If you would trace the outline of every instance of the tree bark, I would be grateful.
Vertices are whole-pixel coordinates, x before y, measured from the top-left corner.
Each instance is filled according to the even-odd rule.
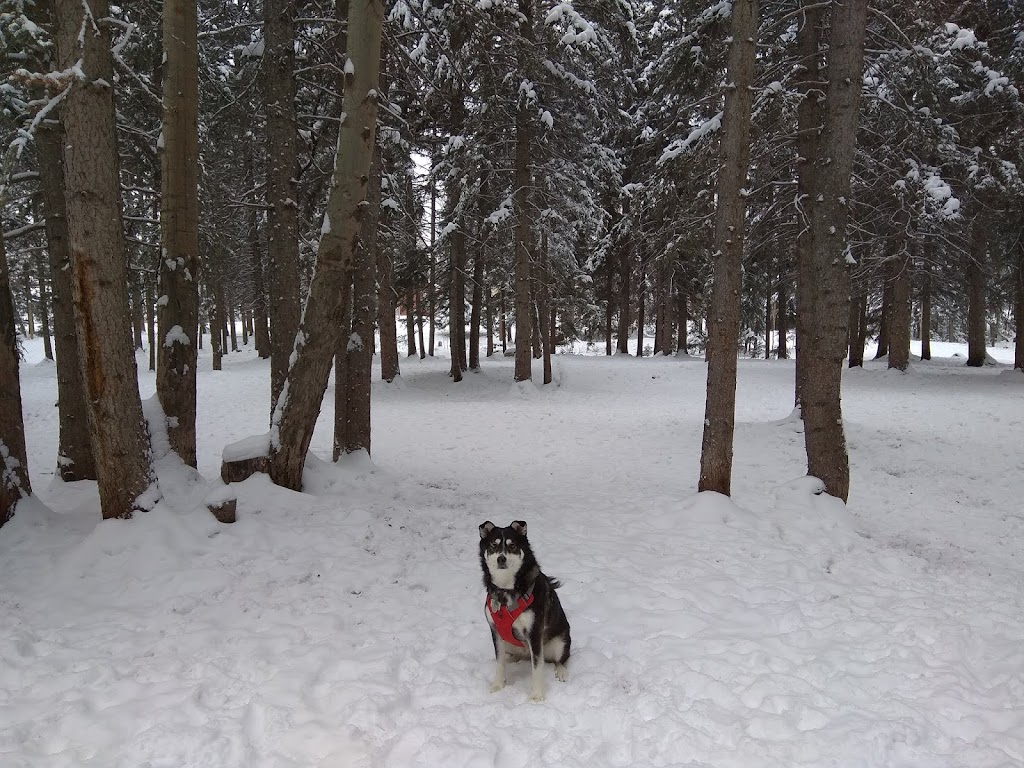
[[[605,316],[605,339],[606,355],[610,357],[613,353],[612,331],[614,312],[614,296],[613,292],[614,284],[614,271],[610,265],[606,265],[607,275],[606,292],[607,298]]]
[[[470,325],[468,358],[469,370],[480,370],[480,329],[483,304],[484,256],[484,247],[478,247],[474,256],[473,281],[473,286],[471,302]]]
[[[161,254],[159,274],[161,299],[158,305],[157,393],[166,419],[170,446],[188,466],[196,467],[196,375],[199,334],[198,301],[199,260],[198,255],[198,82],[197,5],[194,0],[165,0],[163,7],[163,46],[164,50],[162,150],[161,155]]]
[[[865,338],[865,330],[867,295],[862,293],[850,303],[849,334],[849,368],[863,367],[863,358]]]
[[[882,293],[882,303],[880,311],[878,341],[874,359],[879,359],[888,355],[890,346],[890,331],[892,311],[892,268],[890,263],[884,263],[882,267],[883,288]]]
[[[378,152],[371,167],[371,176],[367,194],[368,210],[362,222],[361,242],[353,257],[351,297],[351,317],[350,334],[343,334],[336,357],[336,377],[334,458],[336,462],[342,453],[349,454],[360,450],[371,451],[371,394],[373,338],[376,315],[376,271],[378,240],[378,228],[382,199],[380,157]]]
[[[520,102],[516,111],[515,134],[515,173],[513,197],[516,217],[514,271],[515,311],[516,332],[514,381],[532,381],[532,360],[531,351],[532,325],[531,290],[531,249],[533,233],[533,215],[530,203],[532,181],[531,172],[532,133],[530,124],[533,108],[527,103],[525,95],[520,94]],[[533,27],[533,0],[519,0],[519,9],[523,19],[521,26],[527,45],[532,45],[534,40]],[[531,53],[520,46],[519,57],[519,68],[521,77],[528,78],[532,70],[529,59]]]
[[[22,497],[32,493],[29,479],[19,373],[20,361],[17,337],[15,312],[2,227],[0,227],[0,457],[4,470],[0,475],[0,527],[13,517],[18,503]],[[0,193],[0,207],[5,202]]]
[[[50,361],[54,361],[54,356],[51,335],[50,312],[50,302],[48,298],[48,290],[46,284],[46,263],[41,253],[34,258],[39,292],[39,308],[40,330],[44,343],[44,357]]]
[[[644,327],[646,320],[646,300],[645,269],[641,267],[637,282],[638,305],[637,323],[638,325],[638,340],[636,356],[640,358],[644,357],[643,341],[644,343]]]
[[[698,490],[730,495],[733,452],[737,358],[736,347],[740,324],[740,296],[742,288],[742,262],[744,243],[745,197],[743,192],[748,171],[752,97],[758,18],[758,0],[737,0],[733,3],[728,68],[729,84],[726,89],[717,189],[715,224],[713,285],[709,313],[707,392]]]
[[[543,385],[552,384],[553,378],[552,363],[551,358],[554,333],[554,323],[551,317],[550,304],[550,283],[551,277],[549,268],[548,237],[546,230],[541,235],[541,283],[539,293],[539,328],[542,341],[543,373]]]
[[[377,248],[378,305],[378,325],[380,332],[380,351],[381,379],[389,383],[400,375],[400,367],[397,340],[395,301],[396,297],[393,285],[393,262],[390,254],[384,249]]]
[[[295,0],[264,0],[264,29],[265,51],[262,60],[266,105],[266,147],[267,151],[266,200],[268,207],[267,277],[271,351],[271,411],[275,405],[287,375],[288,366],[300,320],[299,260],[297,187],[298,163],[295,99]]]
[[[802,354],[803,347],[811,344],[811,334],[816,332],[812,319],[818,315],[814,302],[817,295],[814,271],[815,233],[812,224],[815,209],[818,205],[819,183],[817,163],[820,147],[824,113],[821,101],[824,95],[821,80],[824,76],[821,49],[822,9],[811,0],[803,0],[804,9],[798,23],[797,48],[802,76],[797,85],[801,98],[798,108],[798,135],[797,144],[798,166],[798,191],[796,253],[797,280],[796,291],[796,349],[795,404],[800,408],[809,357]]]
[[[677,289],[676,297],[677,305],[677,321],[678,325],[676,349],[676,355],[689,355],[688,338],[689,311],[687,290],[680,279]]]
[[[1015,351],[1014,368],[1024,371],[1024,238],[1018,235],[1017,248],[1017,258],[1015,268]]]
[[[846,230],[861,95],[867,8],[867,0],[848,0],[832,7],[831,39],[824,129],[817,161],[818,166],[817,203],[814,207],[811,222],[814,242],[812,318],[815,328],[808,345],[799,352],[806,357],[806,376],[801,400],[809,474],[821,480],[827,493],[846,502],[849,492],[849,462],[844,432],[841,403],[841,376],[848,343],[849,262]]]
[[[363,205],[366,199],[375,140],[383,7],[381,0],[350,3],[348,30],[348,60],[352,66],[346,68],[343,112],[347,115],[339,131],[337,156],[317,258],[316,273],[310,284],[309,295],[293,353],[295,357],[272,417],[270,439],[270,475],[276,484],[296,490],[301,489],[304,464],[327,384],[342,325],[340,294],[360,241],[361,228],[368,206]]]
[[[921,289],[921,360],[931,360],[930,340],[931,334],[931,316],[932,312],[931,301],[931,256],[929,247],[926,240],[925,260],[922,266]]]
[[[73,307],[69,241],[65,199],[62,140],[63,132],[59,122],[45,123],[35,135],[39,152],[42,191],[45,200],[47,248],[53,281],[52,295],[54,339],[56,349],[59,416],[59,442],[56,475],[66,482],[96,478],[96,469],[90,441],[86,398]]]
[[[789,320],[788,303],[789,299],[786,275],[780,273],[777,291],[776,310],[776,322],[778,342],[777,360],[789,359],[788,344]]]
[[[987,223],[979,213],[973,222],[970,252],[967,265],[968,299],[968,355],[967,366],[980,367],[986,363],[986,337],[985,266],[988,246],[986,230]]]
[[[109,33],[97,22],[110,14],[108,0],[93,0],[87,6],[77,0],[58,0],[54,5],[60,68],[79,67],[83,76],[72,84],[63,104],[65,181],[74,306],[80,356],[86,390],[87,411],[103,518],[127,517],[149,505],[142,497],[154,480],[148,431],[142,412],[131,332],[127,283],[127,261],[124,248],[114,104],[111,85],[114,81]]]
[[[459,194],[457,185],[453,183],[447,191],[450,196],[449,213],[449,223],[458,226],[449,234],[449,264],[450,268],[449,283],[449,324],[451,364],[450,373],[454,383],[460,382],[465,368],[463,362],[465,355],[465,301],[464,278],[466,242],[465,234],[454,220],[458,206]]]
[[[894,264],[892,290],[892,307],[890,319],[890,343],[888,361],[888,368],[906,371],[909,365],[911,335],[911,262],[907,245],[903,243],[898,253]]]

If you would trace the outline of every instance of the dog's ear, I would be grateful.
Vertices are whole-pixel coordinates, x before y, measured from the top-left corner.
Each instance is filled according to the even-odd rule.
[[[513,521],[510,526],[514,530],[521,535],[526,536],[527,534],[527,523],[524,521]]]
[[[486,521],[481,525],[479,527],[480,538],[486,538],[490,532],[494,530],[496,526],[490,521]]]

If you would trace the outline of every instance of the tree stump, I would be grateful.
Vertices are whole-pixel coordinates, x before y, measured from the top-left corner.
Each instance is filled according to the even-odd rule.
[[[222,453],[221,479],[226,484],[243,481],[255,473],[261,472],[269,474],[270,464],[270,447],[269,433],[246,438],[226,446]]]

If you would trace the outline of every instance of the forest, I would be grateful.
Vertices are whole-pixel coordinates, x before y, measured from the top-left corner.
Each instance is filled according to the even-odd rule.
[[[196,354],[201,332],[209,332],[214,368],[249,339],[270,363],[269,443],[260,462],[224,470],[226,479],[264,468],[278,484],[296,489],[332,366],[338,379],[334,455],[369,449],[370,368],[376,352],[385,382],[401,374],[396,311],[406,318],[405,355],[433,354],[437,325],[452,328],[452,383],[498,349],[515,351],[515,381],[532,379],[531,359],[543,358],[543,383],[551,383],[551,351],[579,339],[622,354],[635,331],[638,355],[708,354],[708,396],[699,488],[730,493],[737,354],[785,359],[798,347],[794,396],[807,428],[808,467],[833,496],[848,497],[849,472],[840,413],[841,366],[861,366],[869,337],[892,369],[907,369],[912,335],[928,360],[930,340],[967,340],[969,367],[986,364],[986,345],[1017,338],[1015,366],[1024,369],[1024,243],[1020,177],[1022,20],[1013,3],[812,3],[483,0],[476,2],[141,2],[126,4],[8,0],[3,10],[5,151],[2,170],[5,355],[3,445],[16,464],[5,477],[4,517],[28,486],[17,395],[18,336],[43,335],[61,370],[59,471],[64,479],[98,478],[105,517],[131,516],[153,477],[131,350],[147,347],[173,451],[195,466]]]

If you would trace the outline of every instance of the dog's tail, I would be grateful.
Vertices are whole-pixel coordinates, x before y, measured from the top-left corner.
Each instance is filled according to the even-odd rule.
[[[555,578],[547,577],[549,585],[551,588],[556,590],[562,586],[562,582]]]

